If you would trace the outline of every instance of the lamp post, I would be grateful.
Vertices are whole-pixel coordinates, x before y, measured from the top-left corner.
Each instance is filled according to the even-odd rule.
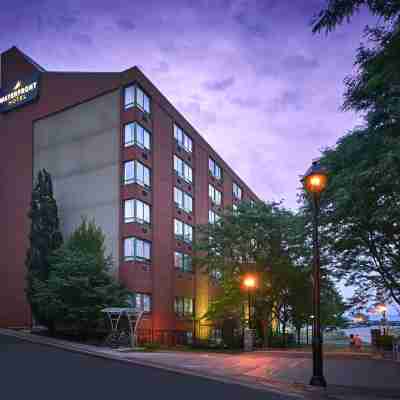
[[[386,327],[386,317],[387,307],[385,304],[381,303],[376,305],[376,310],[380,313],[382,314],[382,318],[383,332],[384,336],[387,332],[385,331],[387,330]]]
[[[250,300],[251,300],[250,290],[255,288],[256,284],[255,278],[253,276],[249,275],[245,277],[243,283],[246,289],[247,289],[248,299],[248,323],[250,329],[251,327],[251,304]]]
[[[327,184],[327,171],[322,167],[318,161],[314,161],[311,166],[307,171],[302,180],[303,185],[312,198],[313,218],[313,317],[313,337],[312,341],[313,359],[313,375],[310,381],[310,385],[326,387],[326,382],[323,373],[322,341],[320,307],[320,254],[318,232],[318,220],[320,205],[320,197]]]

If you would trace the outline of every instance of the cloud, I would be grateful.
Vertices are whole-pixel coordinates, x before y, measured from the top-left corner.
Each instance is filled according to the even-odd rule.
[[[291,109],[295,111],[300,111],[304,109],[304,96],[302,92],[298,89],[289,89],[285,90],[276,97],[269,102],[266,107],[267,111],[272,112],[283,112],[287,111]]]
[[[134,31],[136,28],[135,24],[129,19],[127,18],[118,18],[116,21],[116,23],[117,27],[123,31]]]
[[[294,54],[296,55],[291,55],[284,58],[283,63],[283,67],[290,69],[302,70],[309,69],[313,69],[319,67],[320,63],[319,62],[316,58],[306,57],[302,55],[298,54]]]
[[[259,107],[262,103],[260,99],[253,97],[235,97],[230,100],[231,104],[237,105],[243,108],[254,108]]]
[[[207,81],[203,83],[204,88],[211,91],[224,91],[233,85],[236,79],[232,76],[221,80]]]
[[[93,41],[91,37],[87,34],[81,33],[74,33],[73,36],[73,40],[79,44],[85,46],[91,46],[93,45]]]

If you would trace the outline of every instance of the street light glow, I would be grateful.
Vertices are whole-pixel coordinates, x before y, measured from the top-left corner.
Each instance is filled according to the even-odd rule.
[[[303,179],[304,186],[309,193],[319,194],[324,191],[327,185],[327,171],[315,160],[312,165],[306,173]]]
[[[380,305],[379,303],[376,307],[377,312],[382,313],[386,312],[387,310],[387,306],[385,304],[381,303]]]
[[[244,286],[246,286],[248,288],[254,288],[256,284],[255,279],[255,278],[251,276],[247,276],[244,280]]]

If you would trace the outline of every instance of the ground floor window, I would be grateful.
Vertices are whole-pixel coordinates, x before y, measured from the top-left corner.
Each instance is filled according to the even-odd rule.
[[[135,292],[137,293],[131,293],[129,300],[130,306],[139,310],[143,310],[145,312],[151,312],[151,295],[146,293]]]
[[[181,316],[193,316],[194,310],[194,300],[193,298],[181,297],[175,297],[174,308],[176,315]]]

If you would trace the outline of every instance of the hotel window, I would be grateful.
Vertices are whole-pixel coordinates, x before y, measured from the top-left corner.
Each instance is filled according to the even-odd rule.
[[[150,133],[146,129],[136,122],[125,124],[124,129],[124,147],[129,147],[135,145],[143,149],[150,150]]]
[[[193,227],[180,221],[181,220],[174,219],[174,232],[176,239],[185,241],[186,242],[191,243],[193,240]]]
[[[150,212],[150,206],[142,201],[134,199],[124,200],[124,223],[130,223],[135,222],[143,224],[143,223],[150,224],[151,219]]]
[[[215,205],[221,205],[222,201],[222,193],[213,186],[210,183],[209,186],[209,196],[212,201]]]
[[[179,252],[174,252],[174,267],[179,270],[183,272],[192,272],[192,257],[189,255]]]
[[[216,221],[217,223],[220,218],[220,216],[212,210],[209,210],[208,216],[208,220],[210,224],[214,224]]]
[[[184,179],[187,182],[191,183],[192,181],[192,168],[181,159],[175,155],[174,156],[174,169],[177,175]]]
[[[145,293],[141,293],[137,292],[133,294],[129,298],[128,302],[130,306],[139,310],[141,310],[148,313],[151,312],[151,295]]]
[[[194,303],[193,298],[179,297],[175,297],[174,308],[176,315],[181,316],[193,316],[194,312],[194,308],[193,305]]]
[[[127,261],[139,260],[140,261],[150,261],[151,257],[151,244],[150,242],[133,237],[129,237],[124,239],[124,260]]]
[[[174,137],[177,142],[179,146],[183,147],[187,152],[192,152],[192,140],[180,127],[175,124],[174,125]]]
[[[211,175],[217,179],[222,179],[222,171],[219,165],[211,158],[209,158],[209,171]]]
[[[136,106],[147,113],[150,113],[150,98],[146,95],[142,89],[135,85],[131,85],[124,89],[124,106],[126,110],[132,107]]]
[[[242,199],[242,191],[241,187],[234,182],[233,183],[233,197],[240,200]]]
[[[181,190],[175,187],[174,188],[174,201],[177,206],[181,209],[189,213],[192,213],[193,209],[193,201],[192,197]]]
[[[125,185],[133,183],[136,183],[142,186],[146,187],[150,187],[150,169],[141,163],[137,161],[128,161],[124,163],[124,183]]]

